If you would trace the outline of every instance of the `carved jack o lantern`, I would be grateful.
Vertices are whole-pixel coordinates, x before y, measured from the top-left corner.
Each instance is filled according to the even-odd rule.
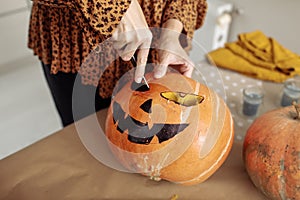
[[[133,82],[127,83],[114,97],[108,112],[106,123],[106,133],[111,149],[113,153],[123,166],[132,171],[146,175],[156,180],[164,179],[169,181],[187,185],[195,184],[202,182],[212,175],[222,164],[227,157],[232,146],[233,138],[233,121],[229,110],[223,100],[215,93],[204,85],[177,73],[169,73],[161,79],[153,79],[150,74],[147,74],[149,88],[145,85],[140,85]]]

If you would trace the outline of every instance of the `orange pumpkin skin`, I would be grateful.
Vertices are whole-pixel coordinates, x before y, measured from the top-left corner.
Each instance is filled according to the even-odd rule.
[[[143,174],[157,180],[162,179],[181,184],[188,185],[196,184],[204,181],[212,175],[223,163],[227,157],[231,149],[234,137],[233,134],[233,121],[229,109],[221,98],[205,86],[191,79],[176,73],[169,73],[161,79],[151,79],[152,75],[146,76],[150,89],[149,91],[141,92],[132,91],[130,87],[131,82],[126,85],[116,94],[108,111],[106,123],[106,134],[112,151],[121,164],[131,171]],[[137,144],[128,140],[128,132],[120,133],[117,129],[117,124],[114,119],[112,106],[114,102],[118,102],[126,113],[130,116],[144,123],[155,124],[159,123],[176,124],[183,123],[183,117],[188,125],[184,130],[168,140],[160,143],[155,135],[149,144]],[[160,93],[169,90],[197,94],[204,96],[204,101],[198,105],[187,107],[167,100],[161,97]],[[151,115],[146,114],[139,108],[147,99],[152,99],[153,109]],[[184,116],[188,111],[189,115]]]
[[[292,106],[275,110],[274,110],[264,114],[255,120],[249,128],[245,137],[243,149],[243,156],[246,169],[254,185],[268,197],[275,200],[284,199],[300,199],[300,123],[299,119],[295,119],[295,108]]]

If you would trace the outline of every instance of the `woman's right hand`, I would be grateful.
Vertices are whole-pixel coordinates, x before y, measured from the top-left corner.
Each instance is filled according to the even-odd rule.
[[[131,4],[126,12],[117,28],[113,34],[112,37],[114,47],[118,52],[119,55],[123,60],[128,61],[135,55],[135,51],[137,56],[135,76],[135,80],[138,84],[141,82],[145,72],[145,68],[152,40],[152,34],[147,24],[145,17],[141,8],[137,0],[132,0]]]

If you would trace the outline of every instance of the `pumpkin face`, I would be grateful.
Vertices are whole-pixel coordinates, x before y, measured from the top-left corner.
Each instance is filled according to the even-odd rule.
[[[185,77],[177,73],[169,73],[161,79],[154,79],[151,74],[147,74],[149,88],[144,84],[139,85],[133,82],[127,83],[121,90],[117,92],[113,99],[107,115],[106,126],[106,134],[112,151],[119,161],[129,170],[149,176],[154,179],[165,179],[174,182],[184,184],[193,184],[201,182],[205,180],[219,168],[226,158],[231,148],[233,139],[233,125],[230,113],[225,103],[212,91],[205,86],[191,79]]]
[[[295,118],[296,113],[294,108],[291,106],[289,107],[283,108],[266,113],[255,120],[248,130],[244,141],[243,154],[245,166],[250,177],[255,186],[268,197],[275,200],[284,199],[300,199],[300,129],[300,120]]]

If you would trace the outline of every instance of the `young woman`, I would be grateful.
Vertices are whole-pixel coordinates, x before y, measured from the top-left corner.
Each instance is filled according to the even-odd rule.
[[[79,76],[83,89],[93,91],[97,88],[95,96],[95,111],[109,105],[111,95],[116,82],[122,75],[133,67],[131,60],[134,55],[136,59],[135,82],[141,82],[145,71],[146,62],[157,63],[154,72],[155,79],[165,75],[168,65],[176,65],[179,72],[187,76],[192,76],[193,63],[189,59],[187,53],[184,49],[188,49],[189,45],[188,40],[193,37],[193,32],[202,25],[205,18],[207,7],[206,0],[117,0],[33,0],[30,22],[28,45],[41,60],[44,72],[56,106],[64,127],[74,121],[72,106],[72,95],[75,79]],[[107,60],[114,61],[107,63],[100,59],[98,63],[108,65],[102,68],[90,61],[98,58],[88,59],[92,50],[98,53]],[[104,44],[108,39],[111,43],[104,49],[99,48],[99,44]],[[92,113],[83,110],[79,118]],[[153,32],[151,28],[161,28],[159,32]],[[117,57],[113,56],[112,52],[117,52]]]

